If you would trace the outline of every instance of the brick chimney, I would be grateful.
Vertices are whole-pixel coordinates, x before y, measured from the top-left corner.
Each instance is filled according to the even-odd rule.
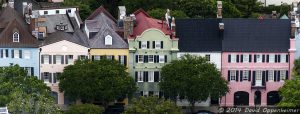
[[[172,32],[173,30],[173,35],[176,36],[176,28],[175,19],[176,18],[172,17],[171,28]],[[162,22],[162,24],[163,24],[163,23]]]
[[[217,10],[218,8],[217,13],[217,18],[222,18],[222,1],[217,1]]]
[[[124,17],[123,21],[124,23],[124,28],[123,26],[124,30],[124,39],[128,39],[129,36],[133,34],[133,30],[134,26],[135,17],[132,13],[130,17]]]

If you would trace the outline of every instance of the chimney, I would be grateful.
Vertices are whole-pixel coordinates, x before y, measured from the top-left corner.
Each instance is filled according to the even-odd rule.
[[[166,24],[167,24],[170,29],[171,29],[171,23],[172,19],[170,14],[170,10],[168,8],[167,11],[165,15]]]
[[[293,7],[292,11],[294,11],[294,12],[298,10],[298,2],[296,1],[295,0],[292,4],[292,9]]]
[[[173,30],[173,35],[176,36],[176,28],[175,19],[176,18],[172,17],[171,28],[172,32]]]
[[[123,22],[124,20],[124,28],[123,26],[124,30],[124,39],[128,39],[128,35],[129,36],[133,34],[134,20],[135,17],[131,16],[129,17],[124,17]]]
[[[8,3],[9,7],[14,8],[14,0],[9,0]],[[5,3],[5,0],[4,1]]]
[[[123,20],[124,17],[125,19],[126,14],[126,10],[125,6],[118,6],[119,9],[118,14],[118,20]]]
[[[222,18],[222,1],[217,1],[217,9],[218,7],[217,14],[217,18]]]
[[[277,19],[277,12],[276,11],[272,11],[272,19]]]
[[[294,39],[295,37],[296,28],[296,24],[293,20],[291,23],[291,38]]]

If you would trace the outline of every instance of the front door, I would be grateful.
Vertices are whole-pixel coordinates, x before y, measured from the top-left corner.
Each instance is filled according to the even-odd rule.
[[[260,105],[261,103],[261,92],[260,91],[256,91],[255,93],[254,100],[255,105]]]

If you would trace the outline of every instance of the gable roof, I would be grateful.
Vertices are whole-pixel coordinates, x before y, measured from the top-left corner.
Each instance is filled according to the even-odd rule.
[[[219,31],[219,22],[222,20],[214,19],[176,19],[176,37],[180,38],[178,46],[180,51],[183,52],[196,52],[215,51],[221,51],[222,49],[222,40],[220,36],[221,35]]]
[[[131,38],[135,38],[136,36],[140,35],[146,30],[151,28],[155,28],[160,30],[167,35],[171,35],[171,32],[165,24],[163,25],[161,20],[155,19],[150,17],[143,9],[140,9],[136,11],[132,14],[134,14],[136,18],[136,25],[133,30],[133,35],[132,33]]]
[[[86,20],[91,20],[97,16],[101,13],[103,13],[107,16],[112,20],[115,22],[116,22],[116,19],[103,7],[105,6],[101,6],[95,10]]]

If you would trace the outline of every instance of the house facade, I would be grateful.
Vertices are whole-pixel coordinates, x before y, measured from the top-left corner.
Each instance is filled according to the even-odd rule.
[[[27,27],[28,27],[22,17],[13,9],[9,7],[5,7],[2,11],[0,17],[1,22],[0,23],[0,62],[0,67],[7,67],[11,65],[17,64],[21,67],[25,69],[30,76],[39,76],[39,53],[38,40],[32,36],[30,32],[27,31]]]
[[[159,89],[158,84],[160,81],[160,69],[166,64],[170,62],[176,58],[178,50],[178,39],[173,35],[168,25],[163,22],[162,23],[158,23],[159,20],[154,19],[149,16],[146,12],[141,9],[133,13],[135,14],[130,16],[133,20],[130,22],[136,22],[135,28],[129,29],[128,38],[129,48],[129,71],[137,83],[138,89],[137,96],[145,96],[154,95],[161,96],[162,94]],[[175,24],[174,27],[175,29]]]
[[[225,27],[223,35],[222,48],[222,75],[229,83],[230,92],[223,97],[219,103],[223,106],[237,106],[241,105],[250,106],[254,106],[258,105],[261,106],[274,105],[279,102],[280,99],[278,89],[284,84],[285,80],[291,79],[291,73],[296,49],[295,44],[295,40],[291,34],[291,21],[286,19],[280,20],[275,20],[237,19],[223,19]]]

